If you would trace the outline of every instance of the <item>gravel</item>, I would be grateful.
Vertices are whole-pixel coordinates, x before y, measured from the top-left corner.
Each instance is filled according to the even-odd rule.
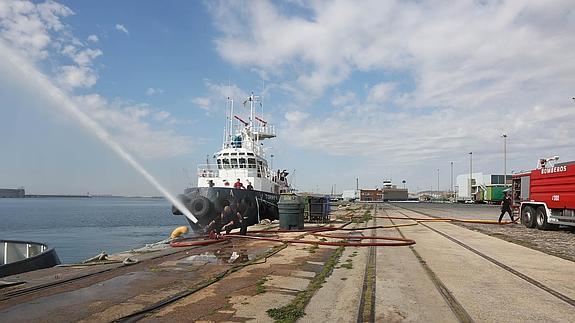
[[[493,225],[466,223],[454,223],[460,226],[495,237],[533,249],[568,260],[575,262],[575,227],[561,227],[555,230],[545,231],[527,228],[521,224],[497,225]],[[500,213],[499,205],[491,205],[458,204],[438,203],[392,203],[393,205],[424,213],[431,216],[440,217],[492,220],[497,220]],[[509,221],[508,213],[503,217],[503,221]]]

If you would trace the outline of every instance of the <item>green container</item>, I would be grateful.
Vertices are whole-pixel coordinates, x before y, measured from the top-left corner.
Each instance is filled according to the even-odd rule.
[[[495,202],[503,201],[505,194],[504,190],[507,188],[504,186],[489,186],[485,192],[485,199],[486,201]]]
[[[300,230],[304,228],[304,203],[303,199],[295,194],[291,193],[281,194],[278,204],[279,215],[280,225],[280,229],[285,230]]]

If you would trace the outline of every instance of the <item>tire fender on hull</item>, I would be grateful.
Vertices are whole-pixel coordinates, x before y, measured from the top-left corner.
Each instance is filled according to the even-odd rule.
[[[193,199],[190,205],[190,210],[193,215],[199,218],[205,217],[205,216],[209,214],[211,207],[211,203],[208,198],[207,198],[203,196],[198,196],[194,199]]]

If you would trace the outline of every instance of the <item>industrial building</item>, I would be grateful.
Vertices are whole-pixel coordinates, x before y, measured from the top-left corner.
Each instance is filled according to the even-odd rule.
[[[484,174],[479,172],[477,173],[467,174],[458,175],[456,179],[457,187],[457,201],[461,202],[468,201],[480,202],[484,201],[489,202],[496,202],[502,200],[502,191],[511,184],[512,176],[507,174],[507,181],[504,181],[504,175],[500,174]]]
[[[360,201],[365,202],[378,201],[382,201],[383,199],[383,191],[379,189],[361,189],[360,192]]]
[[[15,189],[1,189],[0,187],[0,198],[24,198],[25,196],[25,191],[23,188]]]
[[[360,201],[364,202],[377,201],[403,201],[408,200],[408,190],[394,187],[395,188],[371,189],[360,189]]]
[[[343,200],[347,201],[351,201],[358,200],[362,202],[368,202],[395,201],[404,201],[408,200],[408,190],[405,188],[397,188],[397,185],[392,184],[391,180],[383,180],[383,184],[381,188],[370,189],[366,189],[344,190],[342,196]]]
[[[351,190],[344,190],[342,193],[342,199],[345,201],[354,201],[359,199],[360,197],[360,191],[355,189]]]

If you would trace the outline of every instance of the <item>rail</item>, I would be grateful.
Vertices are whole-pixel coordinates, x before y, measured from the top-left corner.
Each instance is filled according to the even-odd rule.
[[[218,166],[215,164],[202,164],[197,166],[197,176],[200,177],[215,178],[219,177],[219,173]]]
[[[0,265],[3,265],[32,257],[41,253],[46,250],[46,246],[42,244],[29,243],[25,242],[9,241],[2,241],[0,244]]]
[[[238,163],[240,164],[222,164],[223,168],[219,169],[217,164],[201,164],[197,166],[197,176],[205,178],[219,178],[221,172],[225,172],[226,176],[237,177],[254,177],[267,178],[271,180],[271,175],[266,169],[263,165],[247,164]]]

